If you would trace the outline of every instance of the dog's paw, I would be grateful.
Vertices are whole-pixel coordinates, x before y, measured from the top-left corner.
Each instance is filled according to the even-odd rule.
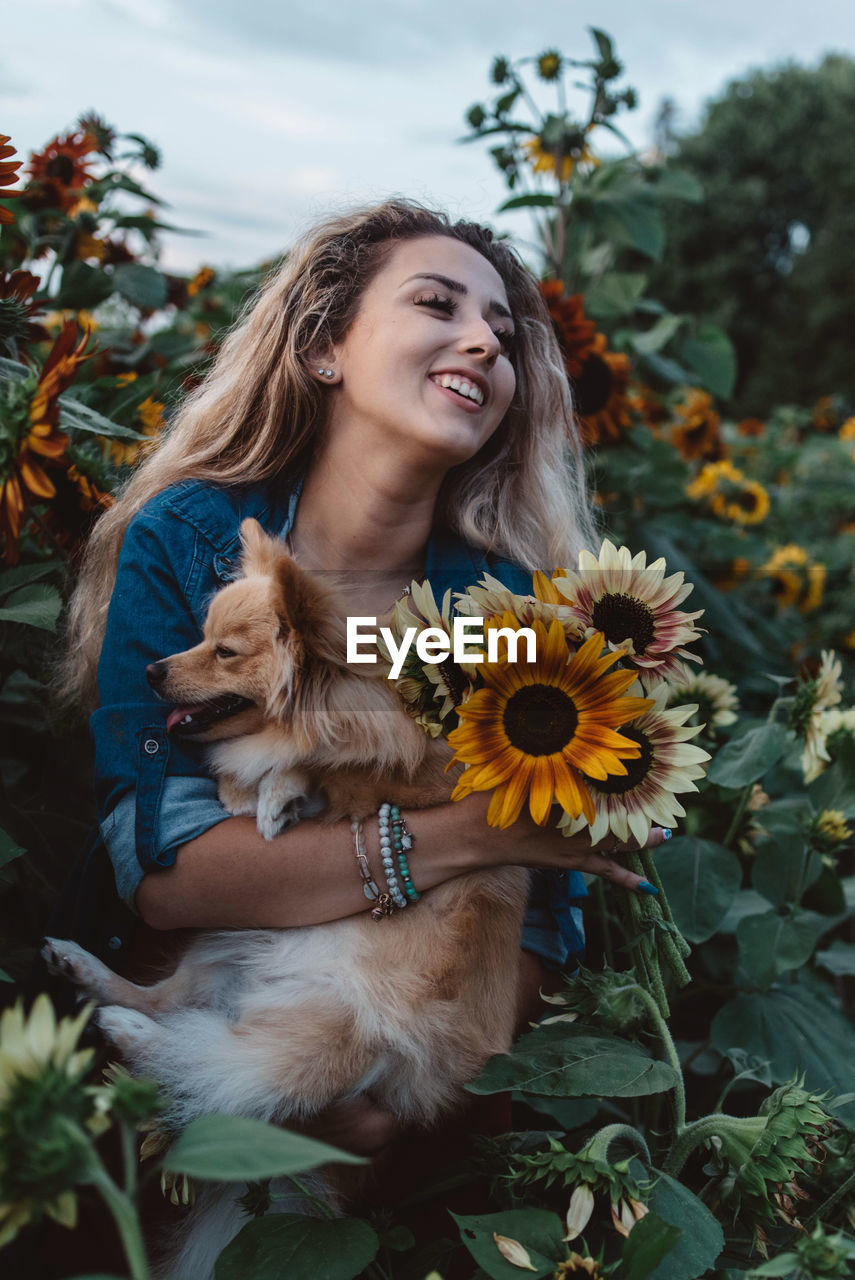
[[[139,1011],[116,1005],[102,1007],[95,1013],[94,1021],[108,1041],[118,1049],[124,1058],[132,1061],[143,1048],[150,1049],[162,1032],[161,1026],[152,1019]]]
[[[295,825],[301,820],[306,797],[301,794],[285,801],[274,793],[266,796],[260,796],[256,818],[258,830],[267,840],[271,840],[282,831]]]
[[[84,994],[98,995],[104,976],[111,976],[103,964],[73,941],[47,938],[41,950],[41,954],[50,973],[63,978],[78,986]]]

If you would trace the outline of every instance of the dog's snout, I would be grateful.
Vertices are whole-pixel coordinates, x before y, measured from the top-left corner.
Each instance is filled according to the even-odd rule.
[[[155,662],[148,664],[146,668],[146,676],[150,685],[157,691],[161,688],[166,678],[168,671],[168,664],[167,660],[160,660]]]

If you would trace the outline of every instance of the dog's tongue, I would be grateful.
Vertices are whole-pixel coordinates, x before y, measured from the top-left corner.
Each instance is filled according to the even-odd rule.
[[[176,725],[180,724],[189,718],[192,719],[202,710],[201,706],[195,706],[193,707],[180,707],[175,709],[169,713],[166,724],[167,733],[172,732]]]

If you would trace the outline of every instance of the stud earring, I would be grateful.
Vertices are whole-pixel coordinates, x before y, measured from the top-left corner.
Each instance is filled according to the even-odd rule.
[[[317,371],[320,376],[324,376],[328,379],[332,379],[334,376],[334,371],[330,369],[319,368]]]

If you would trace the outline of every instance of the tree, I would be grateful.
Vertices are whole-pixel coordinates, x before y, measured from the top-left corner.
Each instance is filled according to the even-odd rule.
[[[855,149],[851,146],[855,119],[855,60],[837,54],[828,56],[814,69],[789,64],[731,82],[721,98],[709,104],[699,130],[676,141],[669,162],[693,173],[703,183],[707,198],[699,205],[679,205],[668,214],[667,252],[650,289],[675,311],[689,310],[723,326],[736,345],[740,371],[734,398],[739,413],[763,415],[775,402],[806,403],[833,392],[855,401],[855,370],[848,336],[855,332]]]

